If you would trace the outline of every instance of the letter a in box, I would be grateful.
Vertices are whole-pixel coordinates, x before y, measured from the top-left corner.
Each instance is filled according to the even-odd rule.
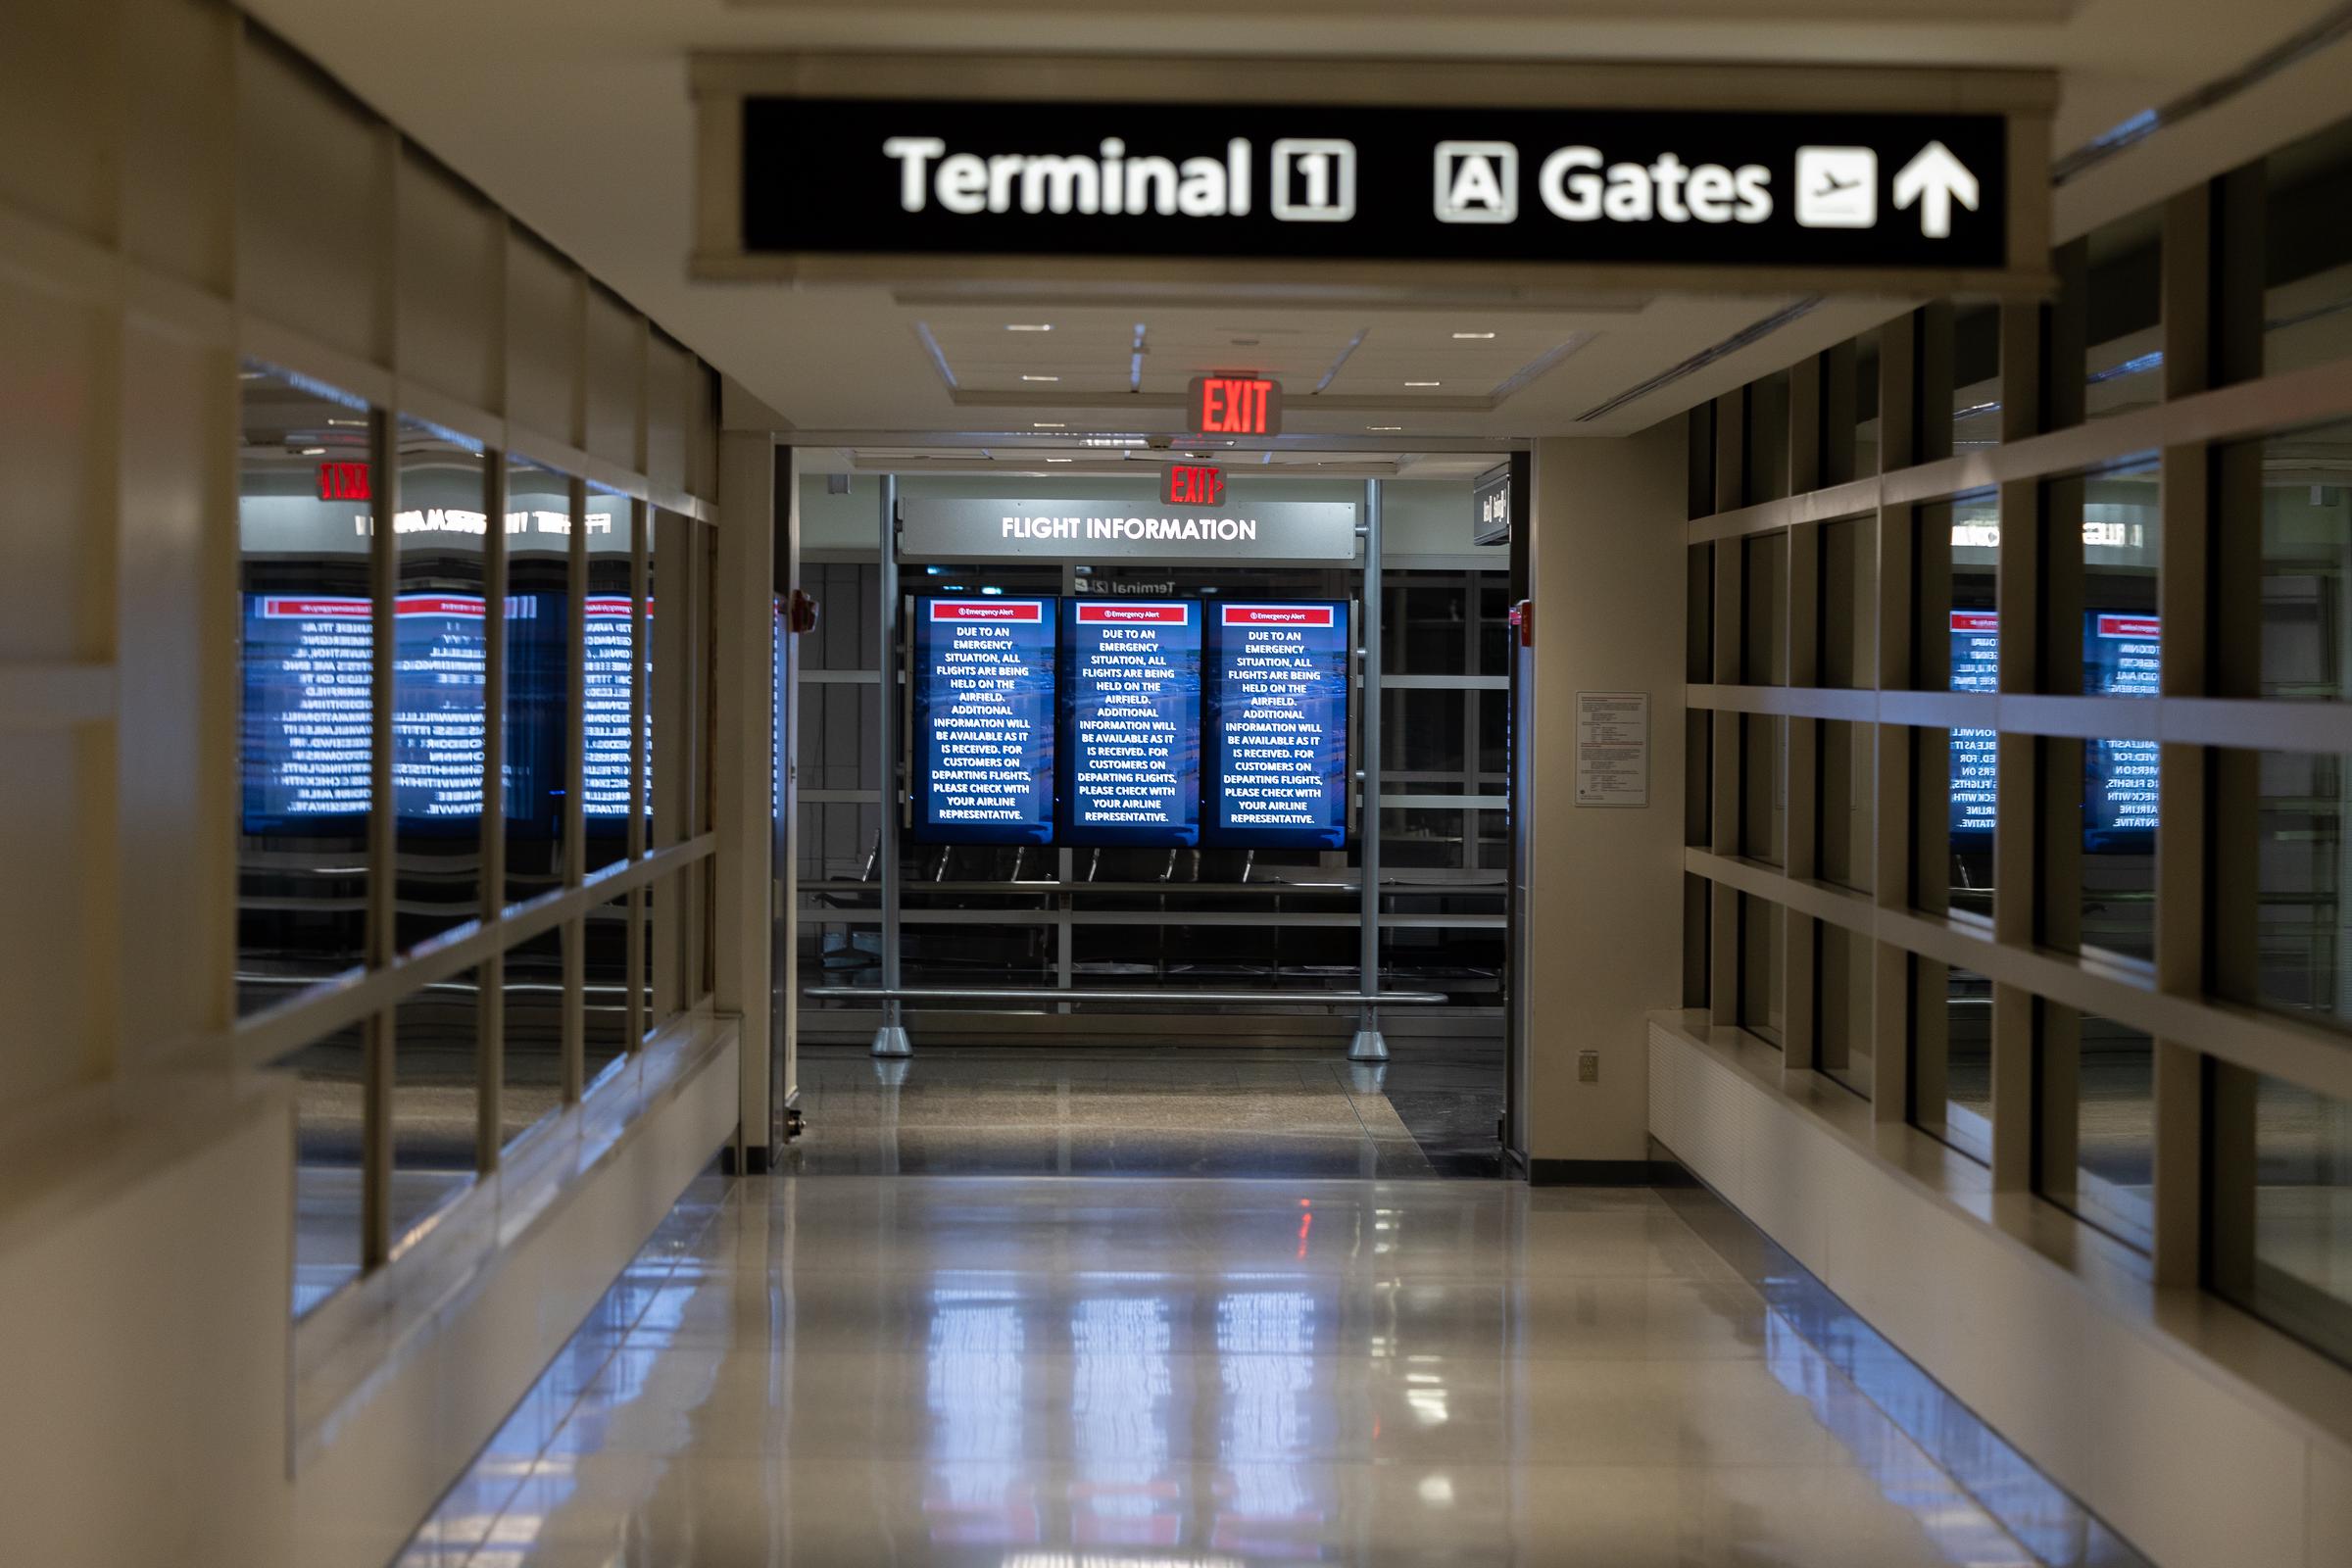
[[[1271,436],[1281,433],[1281,386],[1273,379],[1242,376],[1202,376],[1192,379],[1187,405],[1193,431],[1201,434]]]

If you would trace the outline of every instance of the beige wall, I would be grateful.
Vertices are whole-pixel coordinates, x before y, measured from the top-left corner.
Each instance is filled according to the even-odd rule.
[[[1535,607],[1532,754],[1535,764],[1527,891],[1528,1150],[1534,1160],[1633,1160],[1646,1154],[1645,1013],[1680,1001],[1686,471],[1683,423],[1677,418],[1633,438],[1538,441],[1533,455],[1530,590]],[[1651,702],[1649,792],[1646,808],[1579,808],[1575,804],[1575,696],[1580,691],[1648,692]],[[1599,1054],[1598,1082],[1578,1082],[1578,1056],[1585,1050]]]

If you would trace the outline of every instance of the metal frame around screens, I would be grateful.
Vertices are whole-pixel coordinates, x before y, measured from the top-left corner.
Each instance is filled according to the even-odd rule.
[[[2258,163],[2182,191],[2162,205],[2161,402],[2085,418],[2086,239],[2059,249],[2057,302],[1999,307],[1998,444],[1952,451],[1951,305],[1932,303],[1879,329],[1879,471],[1838,471],[1851,427],[1852,344],[1801,361],[1788,372],[1787,495],[1746,494],[1758,438],[1753,385],[1701,405],[1692,415],[1692,734],[1710,736],[1713,763],[1693,762],[1685,998],[1698,1023],[1743,1029],[1741,906],[1779,913],[1783,1085],[1805,1095],[1822,1067],[1817,951],[1825,927],[1853,933],[1868,956],[1871,1118],[1888,1129],[1916,1125],[1943,1066],[1940,1041],[1914,1016],[1914,967],[1964,966],[1991,983],[1989,1181],[1997,1194],[2044,1194],[2050,1160],[2071,1157],[2079,1086],[2044,1062],[2045,1003],[2115,1021],[2153,1040],[2153,1183],[2147,1270],[2157,1285],[2240,1291],[2252,1265],[2253,1074],[2352,1101],[2352,1044],[2329,1029],[2230,999],[2253,996],[2254,877],[2223,848],[2254,814],[2253,752],[2352,753],[2352,705],[2261,698],[2247,596],[2262,574],[2259,479],[2247,442],[2352,417],[2352,359],[2265,374],[2260,267],[2263,167]],[[2048,482],[2153,467],[2158,475],[2157,595],[2164,646],[2158,696],[2080,695],[2066,637],[2081,637],[2081,547],[2056,533]],[[2081,795],[2082,743],[2121,737],[2160,746],[2153,961],[2062,951],[2082,897],[2062,849]],[[1975,494],[1998,500],[1998,691],[1918,690],[1918,656],[1941,614],[1918,548],[1926,509]],[[1994,731],[1998,772],[1991,918],[1923,909],[1917,887],[1945,833],[1930,765],[1914,765],[1916,739],[1962,727]],[[1848,723],[1876,745],[1872,870],[1867,891],[1822,879],[1820,730]],[[1823,685],[1818,654],[1840,613],[1822,594],[1824,528],[1859,525],[1875,550],[1876,645],[1852,687]],[[1760,786],[1742,748],[1742,723],[1756,716],[1785,723],[1788,739],[1767,782],[1787,803],[1781,864],[1750,858],[1742,841],[1743,794]],[[1779,535],[1788,564],[1761,626],[1786,678],[1766,685],[1742,657],[1753,646],[1744,545]]]
[[[902,902],[900,840],[912,797],[905,741],[909,732],[908,643],[902,627],[898,554],[900,510],[897,475],[884,475],[880,488],[875,649],[881,684],[874,760],[884,787],[876,870],[880,879],[880,988],[808,986],[801,995],[814,1001],[873,1000],[883,1008],[869,1048],[876,1057],[897,1058],[912,1054],[903,1012],[906,1001],[976,1002],[998,996],[1009,1003],[1048,1002],[1064,1008],[1090,1001],[1133,1003],[1138,994],[1097,995],[1064,985],[1048,992],[1030,988],[980,989],[906,988],[901,971]],[[1441,993],[1382,991],[1380,884],[1382,485],[1378,479],[1365,481],[1364,522],[1360,529],[1363,586],[1357,606],[1351,657],[1358,666],[1358,716],[1351,726],[1359,753],[1351,816],[1356,820],[1360,873],[1358,986],[1354,992],[1271,989],[1263,993],[1190,992],[1177,987],[1152,993],[1152,1001],[1169,1006],[1228,1006],[1240,1002],[1277,1005],[1353,1005],[1358,1018],[1348,1052],[1350,1060],[1373,1062],[1389,1057],[1378,1009],[1384,1005],[1435,1005],[1447,1000]]]

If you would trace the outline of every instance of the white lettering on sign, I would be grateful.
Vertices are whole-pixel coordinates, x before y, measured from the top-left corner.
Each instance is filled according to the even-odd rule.
[[[1096,155],[1057,155],[951,153],[943,138],[894,135],[883,142],[883,153],[899,163],[901,208],[909,214],[925,212],[934,200],[942,211],[962,216],[1010,213],[1104,216],[1151,213],[1164,217],[1210,218],[1247,217],[1250,210],[1250,143],[1242,137],[1229,140],[1224,161],[1200,156],[1177,161],[1157,156],[1129,157],[1123,138],[1103,138]]]
[[[1653,163],[1608,162],[1597,148],[1572,145],[1553,152],[1541,167],[1538,183],[1544,204],[1556,217],[1571,221],[1643,222],[1648,220],[1761,223],[1774,212],[1770,170],[1760,165],[1742,165],[1735,170],[1716,164],[1687,165],[1672,152],[1661,153]]]
[[[1001,521],[1000,536],[1006,539],[1109,541],[1122,539],[1178,542],[1254,542],[1259,535],[1256,518],[1193,517],[1005,516]]]

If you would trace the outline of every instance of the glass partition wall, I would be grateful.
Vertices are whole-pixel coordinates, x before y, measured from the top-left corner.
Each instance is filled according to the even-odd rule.
[[[2346,360],[2352,257],[2326,198],[2352,188],[2352,121],[2061,247],[2051,303],[1931,305],[1690,414],[1693,735],[1737,764],[1693,768],[1686,872],[1704,888],[1686,902],[1691,1016],[1777,1049],[1795,1094],[1816,1074],[1866,1103],[1871,1121],[1936,1141],[1912,1155],[2046,1201],[2159,1285],[2202,1286],[2330,1355],[2352,1363],[2352,406],[2342,380],[2280,374]]]
[[[1355,852],[908,845],[902,851],[904,985],[1355,992],[1360,955],[1360,881]],[[1498,549],[1491,570],[1450,557],[1434,565],[1392,555],[1384,568],[1381,981],[1388,988],[1444,992],[1450,1004],[1384,1010],[1381,1025],[1393,1037],[1422,1033],[1499,1044],[1502,1026],[1508,672],[1507,563]],[[800,653],[800,965],[806,984],[879,986],[879,842],[883,826],[874,750],[876,569],[872,552],[804,550],[804,577],[826,611]],[[904,591],[1078,595],[1146,591],[1178,597],[1358,598],[1361,578],[1350,568],[1075,567],[999,562],[984,566],[901,566]],[[908,1020],[922,1042],[999,1038],[1011,1029],[1069,1038],[1115,1033],[1286,1043],[1352,1031],[1353,1010],[1098,1006],[1083,1011],[919,1011]],[[800,1013],[804,1042],[865,1043],[878,1015],[870,1004],[810,1001]]]
[[[653,536],[678,555],[708,551],[708,525],[298,375],[256,364],[241,372],[238,1004],[246,1029],[298,1083],[294,1311],[299,1317],[416,1242],[479,1177],[531,1154],[534,1136],[626,1066],[646,1040],[705,993],[703,956],[683,943],[705,923],[679,921],[661,989],[649,988],[647,914],[706,897],[707,822],[688,817],[657,842],[646,826],[655,762],[682,796],[699,797],[708,768],[697,724],[653,724],[662,707],[707,689],[708,636],[646,657]],[[707,629],[705,571],[670,582],[663,617]]]

